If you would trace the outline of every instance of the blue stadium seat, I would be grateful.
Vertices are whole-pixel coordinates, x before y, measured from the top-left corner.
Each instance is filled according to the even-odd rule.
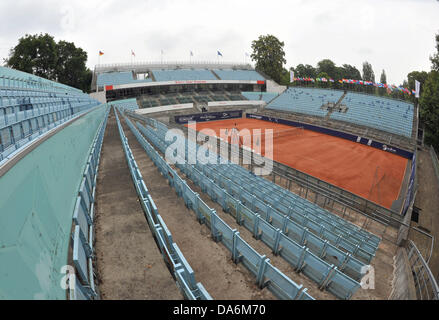
[[[244,70],[222,69],[214,69],[213,71],[218,75],[221,80],[244,80],[259,81],[263,81],[266,79],[262,76],[257,72],[253,70]]]
[[[119,85],[137,83],[145,83],[150,82],[153,80],[150,78],[140,80],[134,79],[133,76],[132,72],[108,72],[106,73],[102,73],[97,76],[97,87],[101,87],[109,85]]]
[[[0,67],[0,163],[17,150],[45,132],[66,121],[100,104],[99,102],[91,98],[86,94],[79,90],[68,86],[19,71],[4,67]]]
[[[272,100],[278,96],[278,94],[277,93],[261,92],[242,92],[242,95],[249,100],[261,100],[267,102],[265,103],[269,103]]]
[[[374,128],[410,138],[412,135],[414,111],[413,104],[397,100],[356,93],[348,93],[341,103],[348,107],[347,113],[332,112],[331,119],[349,122]]]
[[[290,88],[270,103],[266,108],[268,109],[292,112],[322,117],[327,115],[328,111],[321,109],[322,105],[330,102],[335,103],[340,99],[343,94],[343,91],[335,90],[328,90],[313,88]]]
[[[179,69],[177,70],[159,70],[153,71],[154,76],[157,81],[174,81],[195,80],[218,80],[210,70],[203,69],[205,70],[199,69]]]

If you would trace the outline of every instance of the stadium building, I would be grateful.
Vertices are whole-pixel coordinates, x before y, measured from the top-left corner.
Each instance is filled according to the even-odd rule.
[[[414,205],[420,180],[417,175],[419,111],[413,103],[350,91],[305,87],[283,87],[249,65],[234,63],[176,63],[99,64],[94,70],[91,94],[25,73],[0,67],[0,299],[178,299],[201,300],[217,299],[362,300],[437,299],[439,292],[435,277],[428,263],[433,256],[433,236],[413,223],[420,210]],[[437,166],[437,158],[433,152],[430,160]]]

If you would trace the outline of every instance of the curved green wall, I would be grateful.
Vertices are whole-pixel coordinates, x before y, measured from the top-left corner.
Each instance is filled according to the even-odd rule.
[[[60,285],[63,274],[60,273],[61,267],[67,264],[73,212],[77,194],[91,146],[99,125],[104,118],[107,105],[101,106],[75,121],[58,132],[29,153],[0,178],[0,299],[66,299],[66,292]]]

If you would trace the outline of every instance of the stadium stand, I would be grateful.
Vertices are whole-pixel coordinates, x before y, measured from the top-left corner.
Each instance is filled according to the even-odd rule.
[[[141,80],[137,80],[133,78],[133,73],[131,72],[109,72],[105,73],[102,73],[97,76],[97,87],[101,87],[109,85],[119,85],[137,83],[142,83],[151,82],[152,80],[153,79],[149,78]]]
[[[217,101],[239,101],[248,100],[240,92],[232,91],[218,91],[204,90],[202,91],[194,92],[189,92],[170,94],[165,95],[161,94],[151,95],[146,95],[139,97],[139,101],[141,108],[149,108],[161,106],[182,104],[191,103],[205,103]]]
[[[187,80],[185,81],[196,80],[218,80],[211,71],[206,69],[205,70],[199,69],[180,69],[178,70],[157,70],[153,72],[155,78],[157,82],[164,81],[180,81]]]
[[[348,93],[341,103],[348,107],[347,113],[332,112],[331,117],[332,119],[344,121],[366,126],[403,136],[408,137],[412,136],[414,109],[413,104],[401,101],[362,94],[354,93]]]
[[[220,242],[232,253],[232,257],[236,264],[241,262],[253,273],[260,288],[268,287],[276,296],[282,299],[307,300],[315,300],[307,293],[307,289],[300,286],[286,276],[279,270],[273,266],[265,256],[261,255],[257,252],[245,241],[240,236],[238,230],[233,230],[217,215],[215,211],[207,206],[198,194],[194,192],[187,184],[147,141],[129,119],[125,119],[131,130],[150,157],[170,183],[176,190],[177,194],[183,198],[187,206],[194,210],[200,223],[205,223],[211,229],[212,237],[215,241]],[[161,141],[153,134],[148,134],[148,138],[157,143],[156,147],[162,152],[165,152],[166,144]],[[141,125],[140,128],[146,130]]]
[[[91,98],[79,90],[54,82],[28,74],[0,66],[0,163],[17,150],[48,131],[94,107],[99,105],[99,102]]]
[[[242,95],[249,100],[261,100],[266,102],[267,103],[271,102],[272,100],[276,98],[279,94],[275,93],[265,92],[242,92]]]
[[[134,110],[138,109],[137,99],[126,99],[125,100],[121,100],[113,101],[108,105],[113,106],[119,108],[123,110]]]
[[[169,266],[184,296],[190,300],[210,300],[212,299],[201,283],[196,283],[194,272],[184,257],[177,245],[173,240],[172,235],[159,213],[157,208],[146,186],[130,148],[116,111],[115,112],[117,124],[125,155],[130,170],[131,176],[133,181],[150,228],[157,240],[159,248],[166,263],[172,264]],[[132,123],[127,122],[129,126]]]
[[[397,100],[379,97],[371,95],[348,92],[343,98],[343,92],[338,90],[329,90],[310,88],[303,88],[290,88],[277,98],[276,98],[265,108],[269,110],[284,111],[303,114],[312,116],[323,117],[329,116],[333,120],[342,121],[375,129],[410,138],[412,136],[414,112],[414,108],[413,104]],[[334,110],[330,112],[326,109],[321,107],[329,103],[336,104],[338,101],[338,106],[342,106],[347,108],[340,108],[340,111]]]
[[[340,235],[332,234],[334,239],[339,239],[333,244],[318,237],[324,233],[324,227],[316,222],[306,224],[308,228],[303,227],[290,218],[279,213],[275,207],[271,207],[239,186],[249,182],[234,184],[234,188],[238,188],[237,192],[227,187],[237,181],[234,177],[219,180],[220,175],[216,170],[223,166],[209,165],[202,165],[198,163],[194,166],[186,164],[183,165],[184,161],[177,161],[177,165],[186,175],[215,201],[220,204],[227,213],[233,208],[238,222],[254,233],[254,237],[261,240],[271,248],[275,254],[279,254],[293,266],[297,271],[301,271],[320,286],[326,288],[337,297],[348,300],[359,287],[359,283],[353,279],[361,280],[363,263],[356,259],[350,254],[340,250],[337,246],[345,249],[346,245]],[[171,142],[165,142],[166,128],[161,124],[157,124],[157,130],[148,129],[137,123],[138,129],[164,152]],[[225,178],[226,172],[231,170],[228,166],[223,174]],[[374,252],[374,246],[367,247]],[[189,151],[186,149],[186,160]],[[257,206],[264,209],[258,211]]]
[[[221,80],[248,80],[259,81],[263,81],[266,79],[262,76],[257,72],[253,70],[236,70],[228,69],[230,70],[222,69],[214,69],[215,74],[218,75]]]
[[[320,108],[327,103],[335,103],[343,96],[343,91],[318,89],[312,88],[289,88],[282,94],[271,102],[265,109],[269,109],[293,112],[316,116],[323,117],[327,116],[328,111]]]

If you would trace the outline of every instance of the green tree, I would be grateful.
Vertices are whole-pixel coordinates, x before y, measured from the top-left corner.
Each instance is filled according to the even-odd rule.
[[[383,68],[380,78],[380,83],[387,84],[386,75],[385,71]]]
[[[283,66],[286,62],[285,57],[284,46],[284,42],[281,42],[279,39],[272,35],[268,35],[264,36],[259,36],[258,40],[254,40],[251,45],[253,52],[251,55],[251,59],[256,62],[255,69],[261,71],[270,77],[275,81],[279,83],[282,75],[283,70]]]
[[[375,75],[372,66],[369,62],[367,62],[367,61],[363,63],[363,77],[362,77],[364,81],[370,81],[375,82]]]
[[[318,74],[322,73],[326,73],[329,77],[339,81],[340,77],[339,71],[334,62],[329,59],[325,59],[320,61],[317,64],[317,72]]]
[[[5,60],[7,66],[15,69],[29,73],[51,80],[56,80],[57,56],[57,45],[53,37],[46,33],[47,34],[31,35],[26,35],[19,39],[19,44],[10,50],[9,58]]]
[[[5,60],[7,66],[22,71],[78,88],[84,91],[90,91],[92,72],[86,67],[87,57],[87,53],[82,49],[77,47],[72,43],[64,41],[55,42],[54,38],[48,34],[39,34],[35,35],[26,35],[18,40],[18,44],[10,50],[9,58]]]
[[[306,77],[315,78],[317,74],[316,72],[316,69],[312,66],[308,64],[304,65],[302,64],[298,64],[294,70],[296,75],[294,76],[304,78],[302,77],[308,78]]]
[[[429,75],[425,82],[424,86],[423,93],[420,98],[420,117],[425,126],[425,143],[433,145],[437,149],[439,149],[439,71],[432,71]]]
[[[340,69],[341,78],[348,79],[361,80],[361,74],[359,70],[354,66],[346,64],[343,64],[343,65]]]
[[[86,67],[87,57],[87,53],[82,49],[77,47],[72,43],[63,41],[59,41],[57,45],[58,58],[57,69],[56,68],[58,81],[64,84],[78,88],[85,91],[88,91],[91,83],[92,72]]]
[[[435,37],[436,43],[436,51],[437,51],[434,55],[430,57],[430,59],[432,63],[432,69],[436,71],[439,71],[439,35],[438,33]]]

